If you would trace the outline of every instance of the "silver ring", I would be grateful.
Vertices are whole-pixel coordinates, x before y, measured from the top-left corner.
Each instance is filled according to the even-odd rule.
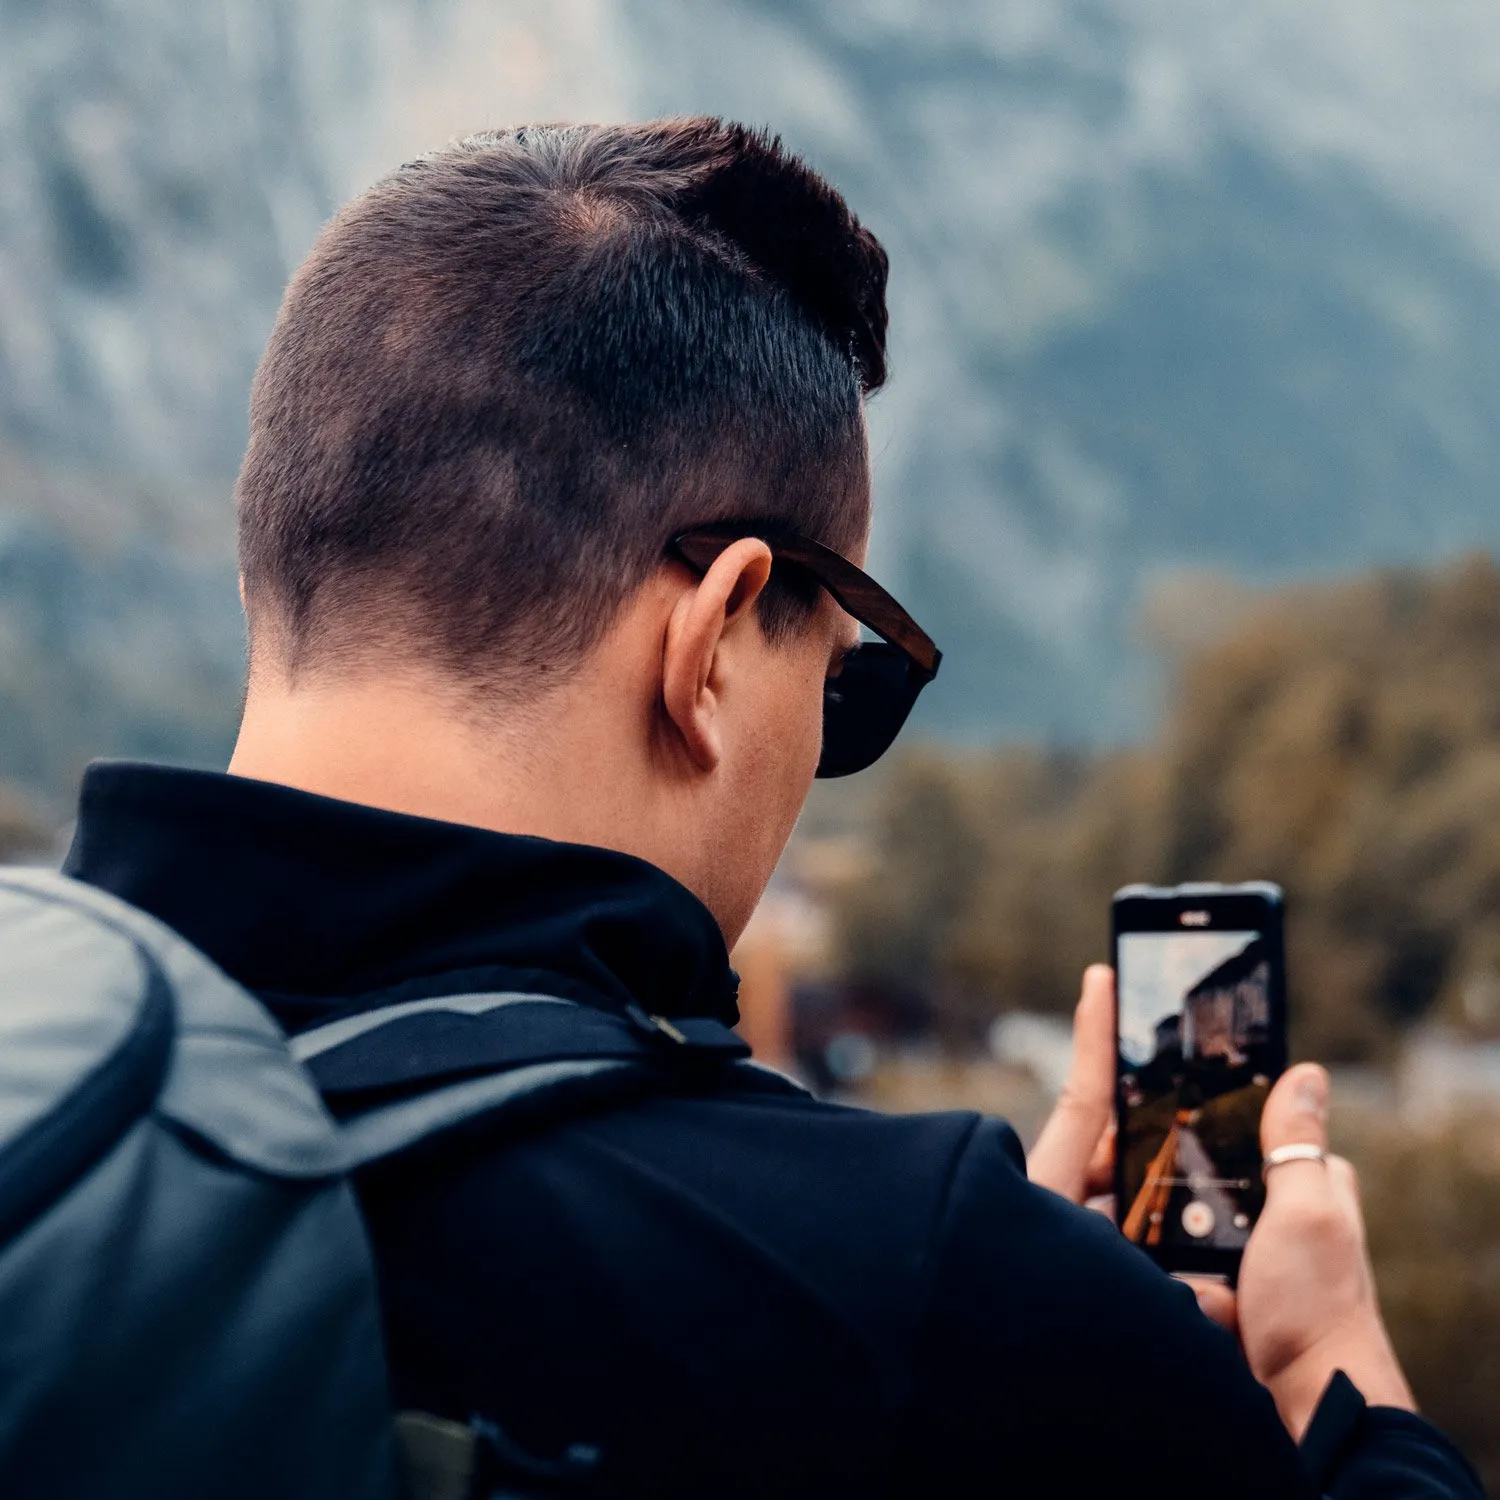
[[[1262,1164],[1261,1173],[1264,1180],[1273,1167],[1296,1161],[1310,1161],[1326,1164],[1327,1154],[1321,1147],[1308,1143],[1294,1143],[1275,1148],[1266,1155]]]

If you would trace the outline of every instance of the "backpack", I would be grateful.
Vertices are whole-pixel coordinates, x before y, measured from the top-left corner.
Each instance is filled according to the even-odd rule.
[[[348,1016],[288,1040],[263,1006],[169,928],[114,897],[51,872],[0,870],[0,1490],[11,1500],[251,1500],[433,1500],[566,1491],[586,1482],[596,1455],[581,1449],[548,1463],[520,1451],[492,1421],[455,1422],[391,1409],[372,1254],[350,1179],[355,1171],[475,1127],[493,1131],[498,1115],[535,1125],[663,1086],[730,1076],[747,1087],[794,1090],[795,1085],[744,1060],[749,1049],[729,1029],[709,1020],[670,1022],[635,1011],[623,1017],[544,995],[464,995],[407,1001]]]

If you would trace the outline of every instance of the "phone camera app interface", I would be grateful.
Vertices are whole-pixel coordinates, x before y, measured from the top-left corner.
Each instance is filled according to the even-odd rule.
[[[1156,1251],[1185,1247],[1242,1250],[1264,1200],[1260,1170],[1259,1121],[1272,1078],[1270,960],[1259,932],[1122,932],[1118,939],[1120,1030],[1122,1229],[1129,1240]]]

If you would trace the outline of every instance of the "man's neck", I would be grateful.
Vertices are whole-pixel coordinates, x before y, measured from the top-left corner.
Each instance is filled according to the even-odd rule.
[[[569,713],[567,703],[548,704],[545,717],[533,703],[518,707],[505,723],[481,726],[441,684],[387,677],[375,683],[346,682],[270,690],[252,683],[229,773],[384,809],[499,831],[612,848],[660,861],[660,851],[643,849],[637,829],[653,825],[648,796],[624,746],[598,714]]]

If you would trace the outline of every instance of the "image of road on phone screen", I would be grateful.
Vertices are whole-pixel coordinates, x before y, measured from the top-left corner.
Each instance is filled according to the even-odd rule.
[[[1264,1190],[1260,1175],[1259,1121],[1275,1068],[1271,1037],[1270,959],[1260,932],[1122,932],[1119,937],[1119,1069],[1122,1232],[1132,1241],[1154,1251],[1191,1247],[1242,1250],[1262,1206]]]

